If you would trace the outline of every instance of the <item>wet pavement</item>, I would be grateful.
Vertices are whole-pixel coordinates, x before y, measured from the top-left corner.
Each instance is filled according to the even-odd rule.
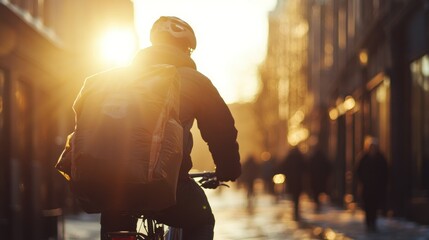
[[[314,204],[305,195],[301,197],[301,219],[298,223],[292,219],[292,203],[287,197],[282,199],[276,203],[272,197],[267,195],[261,194],[257,196],[253,211],[246,210],[247,203],[244,197],[244,192],[225,191],[220,195],[215,197],[211,195],[214,211],[217,218],[217,223],[215,235],[215,240],[228,240],[249,239],[253,240],[306,239],[349,240],[349,239],[364,240],[429,240],[429,226],[420,225],[403,219],[379,217],[378,222],[378,232],[374,233],[370,233],[366,231],[364,223],[364,213],[359,209],[352,211],[341,209],[325,202],[320,212],[316,213]],[[220,201],[221,198],[228,199],[228,201]]]
[[[244,191],[237,192],[230,189],[224,189],[221,194],[208,194],[212,204],[213,211],[216,217],[215,236],[215,240],[227,240],[244,239],[255,240],[270,239],[274,240],[287,239],[319,239],[312,237],[311,227],[292,220],[292,210],[290,201],[286,200],[276,204],[275,199],[267,195],[259,195],[254,200],[253,206],[255,207],[248,209]]]
[[[100,227],[99,220],[99,214],[87,214],[83,213],[78,215],[68,216],[65,217],[65,224],[64,228],[65,234],[65,240],[95,240],[100,239],[100,235],[99,231]]]
[[[219,190],[207,190],[207,194],[212,205],[213,211],[216,217],[215,240],[297,240],[313,239],[344,240],[354,239],[361,240],[384,240],[393,239],[416,240],[429,240],[429,226],[424,226],[400,219],[384,218],[379,219],[379,231],[375,233],[367,233],[363,225],[364,217],[362,211],[356,210],[352,212],[339,209],[329,204],[325,203],[320,213],[314,213],[314,204],[304,195],[301,200],[301,221],[297,222],[292,219],[292,204],[287,197],[277,201],[271,196],[259,193],[253,201],[253,208],[248,208],[245,192],[232,187]],[[99,239],[99,216],[95,214],[82,214],[74,216],[67,216],[65,223],[65,235],[67,240],[79,239],[92,240]]]

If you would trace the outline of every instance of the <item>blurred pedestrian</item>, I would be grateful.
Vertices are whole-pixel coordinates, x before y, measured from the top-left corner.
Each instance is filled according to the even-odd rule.
[[[252,209],[253,207],[253,203],[255,199],[255,181],[259,176],[260,167],[259,166],[254,155],[248,155],[242,166],[242,174],[241,178],[242,182],[244,185],[246,190],[247,204],[248,209]]]
[[[271,195],[275,195],[273,177],[275,174],[276,160],[274,156],[270,153],[265,151],[262,155],[262,159],[263,161],[261,167],[261,176],[264,183],[264,191],[269,194]]]
[[[303,190],[303,177],[305,173],[306,169],[305,164],[304,157],[298,147],[293,147],[283,161],[281,162],[279,167],[280,173],[283,173],[286,177],[286,188],[287,192],[291,194],[293,203],[293,216],[295,220],[300,220],[300,216],[299,205],[300,196]]]
[[[367,136],[364,142],[364,150],[359,156],[356,168],[356,173],[361,186],[361,195],[363,202],[363,206],[365,213],[365,222],[368,231],[373,232],[377,231],[376,219],[377,217],[377,211],[384,206],[386,197],[388,173],[388,167],[386,159],[380,150],[377,139],[373,137]]]
[[[328,182],[331,172],[332,167],[330,162],[326,155],[323,151],[320,146],[316,146],[314,150],[310,155],[308,159],[308,163],[310,178],[310,186],[313,199],[316,205],[315,211],[318,212],[321,210],[321,205],[320,198],[322,193],[327,193]]]

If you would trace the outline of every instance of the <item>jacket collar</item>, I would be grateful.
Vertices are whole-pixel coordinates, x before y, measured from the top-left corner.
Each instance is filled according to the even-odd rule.
[[[144,65],[165,64],[169,64],[174,65],[177,67],[188,67],[196,69],[196,65],[194,61],[187,55],[178,49],[174,47],[167,45],[156,45],[140,50],[134,59],[133,64]]]

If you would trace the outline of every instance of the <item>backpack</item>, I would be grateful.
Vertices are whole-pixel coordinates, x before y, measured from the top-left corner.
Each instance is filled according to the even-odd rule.
[[[70,161],[69,176],[61,167],[64,163],[58,163],[56,167],[70,179],[70,186],[72,191],[85,211],[89,213],[100,212],[104,209],[124,211],[134,211],[159,210],[164,209],[175,204],[177,183],[182,159],[183,137],[183,130],[179,121],[180,78],[175,66],[162,64],[143,68],[130,68],[116,69],[99,74],[87,79],[74,105],[77,109],[75,130],[69,139],[69,146],[67,154],[67,146],[59,161]]]

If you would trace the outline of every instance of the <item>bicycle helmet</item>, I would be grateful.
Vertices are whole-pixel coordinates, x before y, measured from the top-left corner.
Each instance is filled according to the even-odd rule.
[[[179,18],[170,16],[161,16],[153,25],[150,34],[150,39],[152,44],[161,43],[171,43],[179,46],[191,52],[196,48],[196,38],[193,30],[189,24]]]

